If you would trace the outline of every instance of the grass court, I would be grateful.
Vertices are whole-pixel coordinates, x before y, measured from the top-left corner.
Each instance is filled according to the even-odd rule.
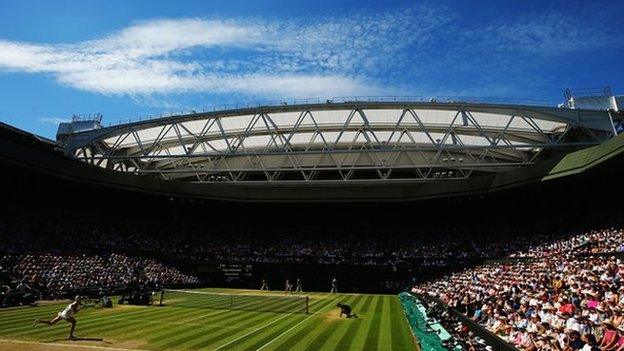
[[[39,350],[44,351],[67,350],[118,350],[297,350],[416,350],[415,343],[397,295],[305,293],[309,298],[309,313],[262,312],[207,308],[194,300],[183,306],[178,306],[174,303],[164,306],[140,306],[116,305],[110,309],[84,308],[75,316],[78,322],[75,333],[81,340],[68,342],[69,323],[62,321],[51,327],[44,325],[32,327],[35,318],[50,319],[65,307],[67,303],[51,303],[36,307],[7,308],[0,310],[0,350]],[[196,289],[200,291],[230,294],[284,296],[281,292],[261,292],[249,290],[219,289]],[[339,310],[335,305],[339,302],[349,304],[360,318],[356,319],[338,318]],[[271,309],[265,305],[263,309]]]

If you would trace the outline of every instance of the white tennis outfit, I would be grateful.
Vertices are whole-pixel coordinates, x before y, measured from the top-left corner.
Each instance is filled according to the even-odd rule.
[[[62,311],[58,313],[58,316],[63,319],[66,320],[73,317],[75,315],[75,311],[73,307],[74,303],[71,303]]]

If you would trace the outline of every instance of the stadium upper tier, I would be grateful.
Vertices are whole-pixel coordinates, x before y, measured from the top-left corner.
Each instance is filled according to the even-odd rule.
[[[468,103],[404,102],[344,102],[250,108],[173,116],[107,127],[95,123],[93,129],[75,132],[84,121],[61,125],[57,139],[71,156],[95,166],[136,175],[146,175],[168,180],[180,180],[196,182],[345,182],[363,180],[389,181],[398,180],[464,179],[489,173],[499,173],[565,154],[570,151],[598,144],[616,134],[609,112],[546,107]]]

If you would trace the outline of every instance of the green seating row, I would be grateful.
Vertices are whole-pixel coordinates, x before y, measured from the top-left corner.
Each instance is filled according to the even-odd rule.
[[[427,315],[426,309],[419,299],[411,294],[404,292],[398,295],[413,333],[419,341],[422,350],[431,350],[435,351],[448,349],[444,346],[444,342],[451,338],[450,333],[439,323],[433,318]],[[461,351],[461,348],[456,349]]]

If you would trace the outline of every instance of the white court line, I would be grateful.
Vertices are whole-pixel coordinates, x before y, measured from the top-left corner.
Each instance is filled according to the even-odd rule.
[[[317,314],[328,306],[334,303],[337,299],[337,298],[333,300],[328,304],[324,306],[312,314],[309,315],[302,320],[298,323],[284,332],[274,338],[256,350],[256,351],[260,351],[261,350],[275,341],[284,335],[288,333],[293,330],[306,321],[311,317]]]
[[[72,348],[70,347],[78,348],[82,348],[102,350],[119,351],[147,351],[149,350],[124,348],[112,347],[100,346],[77,344],[62,343],[50,342],[51,343],[42,342],[26,341],[16,340],[0,339],[0,343],[10,343],[17,344],[34,345],[49,346],[63,348]]]
[[[237,341],[255,333],[275,323],[280,320],[293,314],[294,313],[289,313],[276,319],[267,324],[237,338],[223,345],[222,345],[212,351],[216,351],[228,346]]]

